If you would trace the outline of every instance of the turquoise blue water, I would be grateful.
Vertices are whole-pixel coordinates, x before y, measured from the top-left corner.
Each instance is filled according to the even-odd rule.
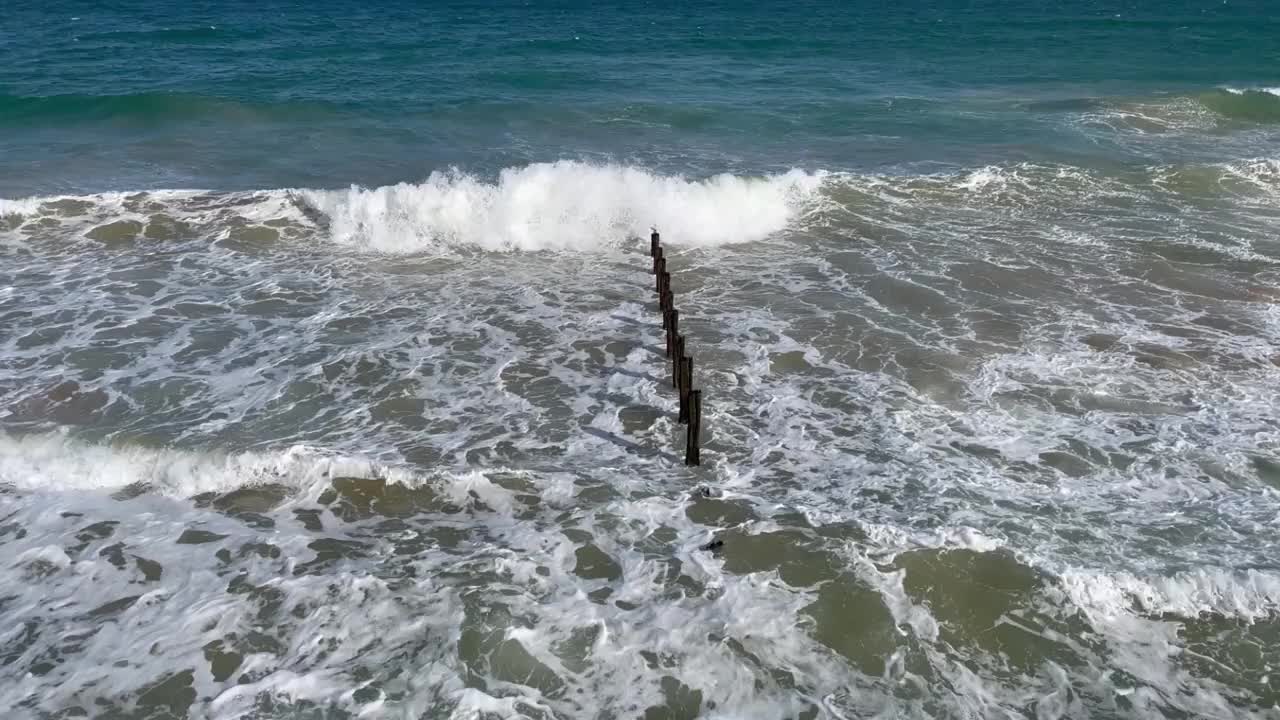
[[[1230,98],[1221,88],[1260,89],[1279,84],[1276,9],[1263,2],[911,2],[892,8],[861,2],[805,2],[783,7],[751,3],[639,3],[608,9],[580,3],[429,3],[194,4],[116,3],[104,8],[70,2],[8,10],[0,54],[0,121],[3,125],[4,196],[144,187],[254,188],[385,183],[417,180],[443,166],[490,173],[515,164],[570,158],[635,162],[654,169],[698,173],[806,168],[913,171],[1013,161],[1063,162],[1103,166],[1210,157],[1226,149],[1264,155],[1280,119],[1280,98],[1269,94]],[[1078,121],[1082,114],[1109,104],[1159,102],[1186,97],[1220,122],[1212,136],[1135,144]]]
[[[700,3],[462,2],[50,2],[0,8],[0,718],[438,718],[443,719],[1276,718],[1280,705],[1280,6],[1259,0]],[[646,250],[652,227],[660,231],[705,413],[700,467],[688,467]]]

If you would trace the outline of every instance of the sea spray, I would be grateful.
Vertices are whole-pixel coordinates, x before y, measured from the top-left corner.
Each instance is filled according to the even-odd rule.
[[[585,250],[614,246],[625,240],[646,235],[650,227],[657,225],[676,246],[709,246],[758,240],[784,228],[807,208],[825,177],[796,170],[779,175],[748,177],[723,174],[700,180],[654,174],[641,168],[562,161],[504,169],[493,183],[459,171],[433,173],[425,182],[369,189],[355,187],[340,191],[302,191],[300,197],[329,217],[335,241],[387,252],[420,252],[436,246],[466,246],[499,251],[560,249]]]

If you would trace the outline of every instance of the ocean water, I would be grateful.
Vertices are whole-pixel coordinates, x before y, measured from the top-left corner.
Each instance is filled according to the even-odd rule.
[[[0,11],[0,714],[5,718],[800,718],[1280,718],[1280,15],[1272,2],[1199,0],[1054,3],[978,0],[635,3],[613,8],[578,2],[54,2]],[[687,469],[646,252],[650,227],[661,231],[706,413],[702,467]]]

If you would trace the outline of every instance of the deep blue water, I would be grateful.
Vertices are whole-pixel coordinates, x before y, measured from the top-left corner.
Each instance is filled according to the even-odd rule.
[[[897,4],[807,1],[787,4],[645,2],[607,9],[590,3],[113,2],[24,4],[6,11],[0,29],[0,197],[151,187],[255,188],[385,183],[416,180],[449,165],[480,174],[523,163],[570,158],[635,163],[656,170],[694,173],[802,169],[923,171],[1025,160],[1099,165],[1265,155],[1280,120],[1280,96],[1253,96],[1253,107],[1214,111],[1226,121],[1213,135],[1134,144],[1077,121],[1092,106],[1222,95],[1221,89],[1280,86],[1280,19],[1273,4],[1262,2],[912,2]]]

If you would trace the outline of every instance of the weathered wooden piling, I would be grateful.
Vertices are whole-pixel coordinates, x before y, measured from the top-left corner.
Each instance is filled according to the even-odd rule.
[[[668,329],[666,335],[666,357],[670,358],[674,358],[678,357],[677,352],[677,340],[679,336],[677,326],[673,323]]]
[[[681,359],[678,388],[679,394],[679,411],[678,422],[683,424],[689,422],[689,399],[692,389],[692,365],[693,361],[691,357],[686,356]]]
[[[689,466],[700,466],[700,446],[702,411],[701,406],[701,391],[693,389],[693,360],[686,352],[686,337],[680,333],[679,312],[675,307],[671,279],[659,233],[654,229],[650,236],[650,254],[653,260],[652,272],[655,276],[655,290],[658,296],[665,338],[665,352],[672,365],[672,382],[679,395],[679,422],[686,425],[686,447],[685,464]]]
[[[688,399],[690,416],[686,431],[686,446],[685,465],[690,466],[700,466],[701,403],[701,390],[690,390]]]

